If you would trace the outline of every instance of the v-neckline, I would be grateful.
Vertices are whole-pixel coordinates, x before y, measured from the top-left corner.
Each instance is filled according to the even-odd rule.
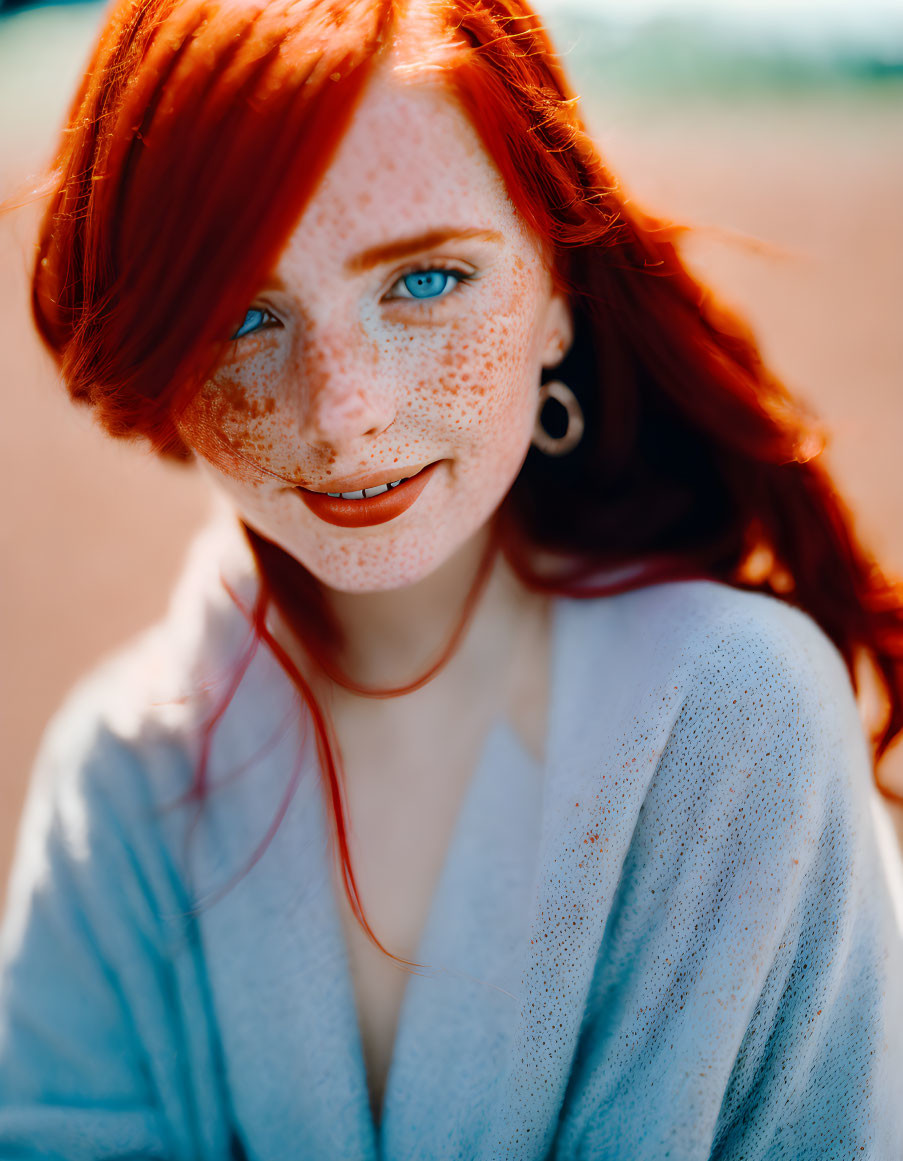
[[[549,615],[548,682],[547,714],[542,761],[532,754],[507,713],[499,715],[489,728],[458,810],[434,891],[429,903],[413,961],[444,974],[450,969],[429,959],[450,948],[441,935],[442,909],[448,905],[449,883],[458,867],[474,805],[491,771],[491,759],[505,755],[534,774],[539,783],[541,800],[545,800],[550,759],[557,745],[559,711],[558,692],[562,687],[564,636],[563,627],[565,600],[553,596]],[[412,974],[406,983],[399,1010],[392,1051],[386,1075],[378,1120],[373,1114],[349,950],[337,895],[341,887],[329,861],[334,857],[331,830],[323,794],[318,795],[324,828],[331,839],[324,849],[325,873],[329,888],[327,908],[339,986],[343,998],[354,1018],[348,1022],[352,1029],[355,1103],[367,1110],[373,1159],[383,1159],[385,1134],[393,1129],[392,1121],[404,1111],[397,1110],[394,1079],[399,1071],[399,1061],[410,1043],[412,1026],[417,1023],[419,984],[430,972]]]
[[[334,890],[329,822],[311,730],[297,716],[297,691],[271,652],[261,649],[253,659],[216,732],[210,754],[211,794],[191,846],[187,879],[200,900],[239,873],[282,809],[286,812],[258,862],[243,872],[221,902],[204,909],[200,919],[208,976],[236,1123],[242,1124],[262,1155],[283,1161],[299,1155],[379,1161],[409,1156],[448,1155],[454,1140],[461,1155],[474,1154],[475,1136],[493,1125],[511,1058],[511,1029],[519,1026],[524,966],[530,953],[510,919],[518,908],[525,926],[535,916],[537,872],[547,851],[563,767],[560,761],[576,725],[566,689],[583,688],[584,678],[574,676],[580,632],[570,598],[552,598],[548,704],[543,764],[537,763],[504,716],[489,731],[457,817],[416,954],[420,962],[453,969],[436,977],[411,977],[402,1003],[378,1128],[371,1112],[360,1031],[345,941]],[[520,760],[540,768],[537,849],[515,887],[510,877],[511,861],[523,857],[522,820],[529,812],[511,773],[521,771]],[[244,645],[244,619],[228,603],[224,618],[236,650]],[[495,819],[482,810],[487,791],[496,807]],[[268,1054],[260,1058],[260,1029],[266,1029]],[[209,659],[219,672],[224,664],[222,651]],[[252,944],[236,937],[244,930],[255,933]],[[500,755],[507,760],[489,777]]]

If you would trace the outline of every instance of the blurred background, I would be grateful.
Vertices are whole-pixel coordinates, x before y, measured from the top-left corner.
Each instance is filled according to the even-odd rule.
[[[684,249],[691,266],[752,321],[770,363],[822,418],[831,436],[825,459],[855,515],[860,534],[892,572],[903,575],[903,492],[899,475],[903,413],[903,5],[891,0],[537,0],[584,102],[584,115],[623,187],[640,206],[693,227]],[[94,429],[89,416],[70,406],[30,328],[27,281],[39,203],[32,199],[104,9],[85,3],[38,7],[0,0],[0,199],[23,203],[0,218],[0,407],[0,495],[5,496],[0,533],[2,680],[0,707],[7,758],[0,788],[0,885],[5,881],[25,785],[41,731],[68,688],[92,663],[162,613],[189,539],[211,507],[207,491],[190,468],[165,467],[139,448],[113,443]],[[883,766],[884,779],[903,793],[903,746]],[[893,817],[903,838],[903,811]]]

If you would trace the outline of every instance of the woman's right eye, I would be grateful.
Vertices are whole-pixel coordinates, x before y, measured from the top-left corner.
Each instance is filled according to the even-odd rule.
[[[235,340],[265,328],[280,325],[279,321],[268,309],[251,307],[247,310],[244,320],[237,330],[231,336],[231,340]]]

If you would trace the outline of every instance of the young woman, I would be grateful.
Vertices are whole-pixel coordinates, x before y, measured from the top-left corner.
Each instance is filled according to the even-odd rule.
[[[871,767],[903,725],[903,598],[856,543],[806,426],[742,329],[683,270],[666,229],[626,208],[587,137],[542,26],[520,0],[125,0],[110,14],[62,140],[34,271],[34,317],[73,397],[89,403],[112,436],[146,438],[161,454],[196,461],[224,499],[224,517],[198,543],[167,620],[83,683],[47,733],[26,812],[4,928],[0,1026],[0,1152],[7,1157],[253,1159],[891,1158],[900,1154],[901,948],[869,810]],[[888,719],[869,748],[849,678],[869,659],[886,693]]]

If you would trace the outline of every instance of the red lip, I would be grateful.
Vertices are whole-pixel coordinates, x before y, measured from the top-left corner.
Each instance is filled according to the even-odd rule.
[[[409,508],[418,498],[441,461],[436,461],[394,488],[373,497],[353,500],[332,497],[325,493],[296,488],[296,492],[311,511],[325,522],[342,527],[361,527],[381,524],[395,518]]]

